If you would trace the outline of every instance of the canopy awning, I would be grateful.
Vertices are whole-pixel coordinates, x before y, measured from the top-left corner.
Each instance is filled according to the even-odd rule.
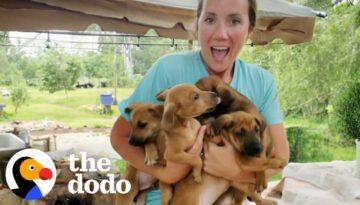
[[[172,38],[193,40],[196,39],[195,28],[195,12],[197,5],[197,0],[83,0],[2,0],[0,3],[0,30],[5,31],[30,31],[61,30],[82,31],[86,29],[89,25],[94,23],[100,26],[103,31],[113,31],[121,33],[127,33],[143,35],[150,29],[154,29],[159,36]],[[312,37],[316,15],[316,12],[309,8],[287,2],[283,0],[258,0],[258,19],[255,30],[251,37],[253,44],[267,44],[276,38],[280,38],[287,44],[296,44],[310,41]]]

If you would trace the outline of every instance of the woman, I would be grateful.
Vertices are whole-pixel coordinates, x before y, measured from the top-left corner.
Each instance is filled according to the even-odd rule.
[[[129,116],[125,115],[124,108],[133,102],[157,102],[155,98],[156,93],[167,88],[180,83],[189,83],[193,84],[199,79],[208,75],[216,75],[235,89],[249,98],[258,108],[269,124],[270,131],[274,139],[276,156],[285,159],[289,160],[289,152],[288,143],[282,121],[282,114],[278,106],[277,93],[273,78],[269,72],[254,65],[247,64],[239,59],[237,57],[255,26],[256,18],[256,0],[200,0],[197,12],[197,23],[198,39],[201,47],[200,51],[175,54],[162,57],[149,70],[131,96],[119,105],[121,115],[114,125],[111,134],[111,143],[115,150],[126,160],[138,169],[168,183],[176,183],[188,174],[190,166],[182,164],[169,163],[166,168],[155,166],[148,166],[144,164],[144,153],[142,149],[133,147],[128,144],[128,139],[130,132]],[[234,149],[225,142],[225,146],[220,147],[211,143],[205,150],[204,171],[214,175],[224,177],[230,180],[254,182],[254,173],[241,171],[235,161]],[[204,132],[204,126],[199,131],[196,143],[189,152],[200,154]],[[266,173],[269,178],[281,170],[268,170]]]

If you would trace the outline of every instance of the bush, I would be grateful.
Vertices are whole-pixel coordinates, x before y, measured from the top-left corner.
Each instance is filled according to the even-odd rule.
[[[125,75],[126,74],[119,76],[118,86],[121,87],[131,87],[129,88],[136,87],[138,85],[142,78],[142,76],[137,74],[134,75],[130,77]]]
[[[338,124],[338,128],[344,138],[349,139],[349,140],[354,139],[360,139],[360,132],[359,134],[360,126],[360,80],[359,82],[353,83],[345,93],[339,99],[335,106],[335,111]]]
[[[10,93],[11,91],[11,101],[15,109],[15,113],[17,113],[17,110],[29,100],[29,95],[26,87],[24,86],[15,86],[17,87],[12,87]]]
[[[290,151],[290,162],[307,162],[324,161],[328,161],[333,158],[332,154],[327,151],[326,149],[324,137],[320,134],[312,131],[307,130],[306,128],[302,127],[294,126],[296,127],[290,127],[286,128],[287,135],[289,143]]]

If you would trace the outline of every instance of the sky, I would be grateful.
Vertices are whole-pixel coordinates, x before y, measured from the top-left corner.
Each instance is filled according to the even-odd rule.
[[[96,51],[98,47],[97,42],[97,36],[81,36],[75,35],[53,34],[49,34],[45,33],[31,32],[9,32],[9,38],[12,45],[16,45],[24,52],[28,55],[36,55],[37,50],[46,48],[47,46],[61,48],[65,51],[71,53],[78,53],[92,51],[90,50]]]

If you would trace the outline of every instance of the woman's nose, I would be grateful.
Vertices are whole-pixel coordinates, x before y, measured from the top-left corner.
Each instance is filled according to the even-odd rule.
[[[223,40],[228,38],[228,29],[224,23],[218,23],[214,31],[214,38],[217,40]]]

